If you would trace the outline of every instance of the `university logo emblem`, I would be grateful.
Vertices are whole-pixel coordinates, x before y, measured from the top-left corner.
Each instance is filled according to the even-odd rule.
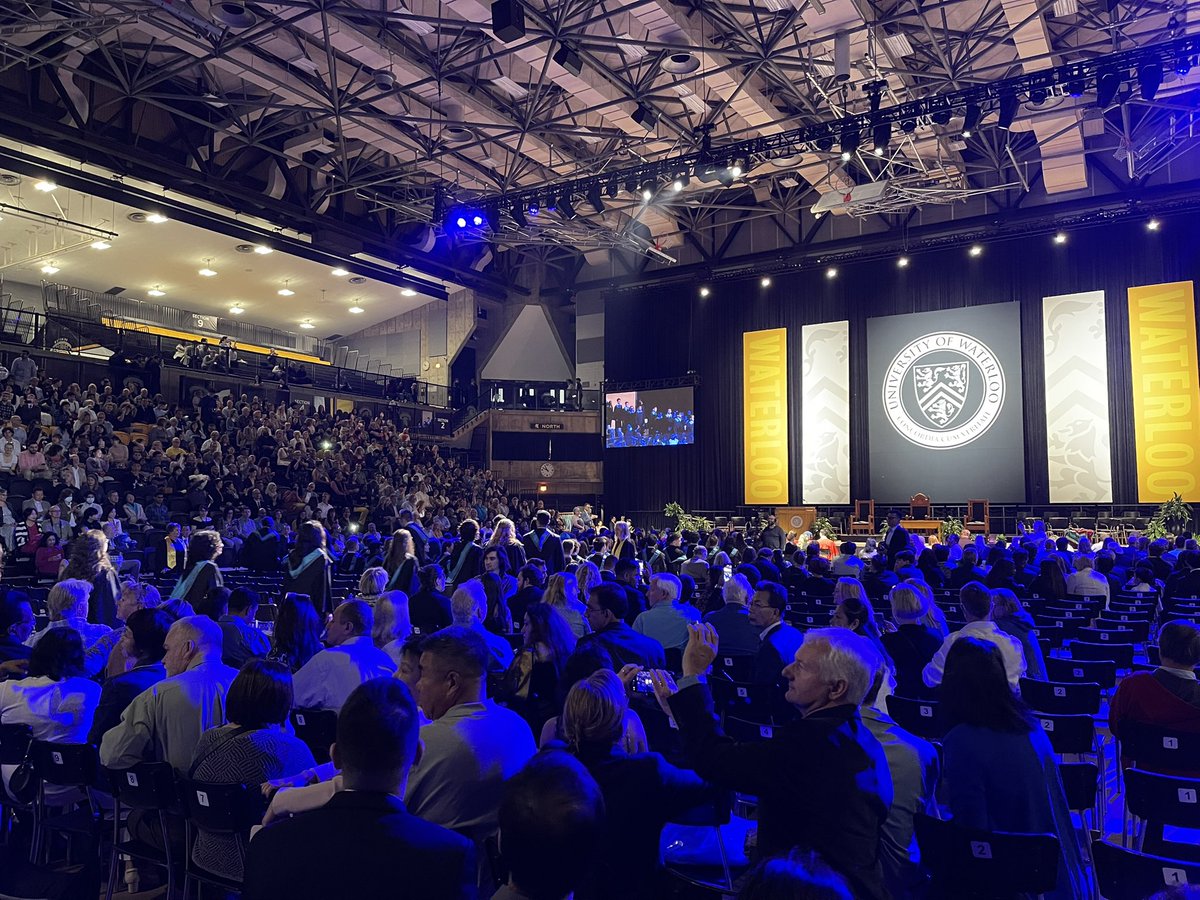
[[[950,449],[963,446],[982,436],[995,422],[1003,406],[1005,393],[1005,376],[998,359],[989,347],[977,338],[955,332],[932,332],[911,341],[897,354],[886,371],[883,388],[884,405],[889,422],[896,431],[913,444],[932,449]]]

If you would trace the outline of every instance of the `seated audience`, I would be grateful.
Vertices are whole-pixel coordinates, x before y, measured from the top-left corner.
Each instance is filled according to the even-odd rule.
[[[322,627],[315,609],[307,596],[291,593],[285,595],[279,607],[273,630],[271,647],[268,653],[268,658],[282,663],[294,674],[322,649],[321,641]]]
[[[509,873],[508,882],[493,896],[492,900],[558,900],[578,894],[590,880],[595,860],[600,852],[606,819],[605,802],[595,781],[579,762],[562,752],[546,752],[536,756],[505,784],[498,816],[502,860]]]
[[[487,595],[480,580],[473,579],[464,583],[456,590],[451,600],[451,608],[454,626],[465,628],[475,632],[482,640],[488,650],[488,674],[499,675],[504,673],[512,663],[514,654],[511,644],[504,638],[485,628],[483,623],[487,613]]]
[[[749,607],[749,618],[752,625],[759,629],[760,645],[755,660],[753,682],[760,684],[784,684],[783,670],[794,660],[796,652],[803,641],[803,634],[796,628],[782,620],[788,599],[786,591],[781,585],[768,581],[759,581]]]
[[[101,687],[84,676],[82,642],[77,631],[68,627],[58,627],[47,633],[31,651],[26,678],[0,681],[0,724],[29,725],[34,740],[85,744],[100,699]],[[18,767],[14,764],[5,764],[0,768],[6,792],[12,774]],[[61,790],[55,794],[60,797],[69,793]]]
[[[581,638],[591,630],[586,616],[586,604],[579,599],[579,588],[575,575],[569,572],[562,572],[549,576],[543,600],[556,608],[568,623],[576,637]]]
[[[628,701],[625,688],[616,674],[602,669],[570,688],[564,708],[563,727],[567,750],[585,765],[603,792],[606,818],[596,872],[577,892],[576,899],[620,897],[656,899],[666,887],[661,883],[660,836],[664,824],[685,811],[717,798],[716,793],[694,772],[677,769],[656,753],[626,754],[620,747]]]
[[[89,599],[93,589],[93,583],[80,579],[66,579],[54,585],[49,591],[46,601],[50,622],[45,628],[29,637],[29,646],[35,646],[48,633],[59,628],[71,628],[81,636],[85,652],[94,644],[110,634],[113,629],[107,625],[89,622]]]
[[[555,715],[559,706],[559,682],[577,642],[566,621],[555,608],[546,603],[537,602],[526,608],[522,631],[523,647],[506,673],[502,700],[521,714],[534,730],[539,729],[545,721]]]
[[[541,602],[543,598],[545,579],[539,566],[532,564],[526,564],[519,569],[516,578],[517,592],[506,600],[511,613],[514,623],[523,622],[526,609],[533,604]]]
[[[949,729],[943,741],[948,804],[954,821],[964,827],[1005,832],[1055,834],[1060,840],[1061,852],[1056,897],[1079,898],[1094,896],[1091,874],[1087,871],[1060,779],[1057,759],[1048,739],[1027,707],[1012,690],[1004,656],[996,642],[966,634],[952,645],[946,659],[940,710]]]
[[[245,662],[266,657],[270,651],[270,639],[255,625],[259,604],[259,593],[240,586],[232,591],[228,599],[227,612],[217,618],[223,632],[223,663],[239,670]]]
[[[891,589],[888,595],[896,630],[881,634],[881,641],[895,667],[896,695],[918,699],[926,696],[927,690],[922,679],[922,671],[935,655],[943,641],[942,633],[922,622],[933,603],[912,585],[900,584]]]
[[[1135,672],[1121,679],[1109,710],[1110,729],[1117,738],[1138,725],[1148,725],[1183,733],[1200,733],[1200,687],[1194,670],[1200,665],[1200,627],[1183,619],[1164,623],[1158,634],[1160,665],[1152,672]],[[1176,773],[1200,779],[1200,759],[1186,769]]]
[[[591,588],[586,605],[586,617],[592,632],[580,641],[580,645],[598,644],[608,652],[617,667],[634,664],[647,668],[661,668],[666,664],[663,646],[657,641],[632,629],[624,620],[627,607],[625,593],[617,585],[601,582]]]
[[[1046,670],[1042,648],[1036,633],[1036,627],[1031,616],[1026,610],[1022,601],[1010,590],[1002,588],[992,589],[993,608],[992,619],[1000,630],[1020,640],[1026,664],[1026,677],[1039,680],[1046,680]]]
[[[1076,571],[1067,579],[1066,586],[1068,594],[1091,597],[1102,596],[1107,604],[1109,597],[1109,584],[1107,579],[1093,568],[1095,561],[1094,557],[1089,554],[1080,553],[1075,556]]]
[[[202,615],[182,618],[172,624],[166,636],[163,663],[167,677],[136,696],[122,715],[119,723],[104,734],[99,749],[101,763],[111,768],[126,769],[145,761],[166,761],[181,775],[186,775],[202,732],[225,722],[225,697],[237,671],[221,663],[222,633],[218,624]]]
[[[694,627],[683,657],[683,677],[677,690],[669,672],[654,672],[655,691],[676,720],[694,768],[702,777],[724,788],[754,794],[759,798],[758,852],[766,857],[797,849],[815,851],[849,882],[856,898],[888,898],[880,862],[880,834],[892,802],[892,786],[883,749],[863,723],[858,711],[871,685],[877,653],[867,640],[845,629],[818,629],[807,632],[793,663],[787,667],[787,700],[799,711],[800,720],[777,727],[772,740],[740,743],[722,734],[703,675],[716,657],[719,643],[715,628],[706,622]]]
[[[835,588],[835,598],[837,604],[831,618],[831,625],[835,627],[846,628],[868,639],[875,647],[877,651],[891,669],[893,664],[882,642],[879,628],[875,621],[873,607],[864,597],[861,585],[852,579],[840,579]]]
[[[162,661],[166,653],[165,640],[173,621],[166,612],[156,609],[138,609],[128,615],[120,640],[119,651],[113,654],[113,660],[120,663],[119,671],[109,670],[103,684],[99,702],[88,737],[88,742],[99,746],[105,733],[119,723],[122,715],[137,696],[166,677],[166,671]]]
[[[391,676],[397,668],[389,655],[375,646],[371,638],[373,616],[370,607],[363,601],[351,600],[342,603],[335,609],[323,639],[328,648],[313,655],[295,674],[293,683],[296,707],[338,710],[353,690],[364,682],[373,678]]]
[[[668,573],[659,573],[651,576],[646,598],[650,606],[647,610],[639,614],[633,623],[634,630],[657,641],[665,648],[683,649],[688,639],[687,626],[699,620],[698,610],[681,602],[681,582],[677,577]]]
[[[389,897],[398,900],[462,900],[475,895],[476,866],[472,842],[415,815],[402,800],[412,765],[418,753],[418,709],[407,687],[395,678],[378,678],[362,684],[351,693],[339,712],[336,741],[331,750],[334,766],[340,770],[345,789],[337,792],[319,808],[272,822],[250,841],[242,890],[243,900],[327,900],[334,897],[360,898]]]
[[[313,767],[316,763],[307,745],[292,733],[288,724],[288,714],[293,705],[292,676],[280,663],[253,659],[246,663],[230,685],[226,698],[226,723],[206,731],[200,738],[189,772],[190,778],[202,782],[259,785],[268,780],[286,777]],[[191,851],[193,861],[202,868],[230,880],[241,881],[244,865],[237,840],[231,835],[209,832],[200,828]]]
[[[992,618],[993,605],[991,592],[979,582],[968,582],[960,591],[960,604],[966,623],[962,628],[947,635],[941,646],[923,670],[922,675],[925,685],[932,688],[938,687],[941,683],[947,656],[954,643],[965,637],[972,637],[993,643],[997,646],[1003,659],[1009,682],[1014,691],[1018,689],[1020,677],[1026,673],[1027,666],[1020,640],[1000,630]]]
[[[9,589],[0,600],[0,663],[16,660],[25,660],[29,658],[30,648],[27,643],[32,635],[35,624],[35,619],[28,596],[22,592]]]
[[[1030,584],[1029,589],[1032,596],[1052,600],[1064,600],[1068,592],[1064,572],[1063,563],[1060,557],[1055,556],[1050,558],[1042,559],[1039,565],[1039,573]]]
[[[580,644],[568,659],[559,682],[559,709],[561,710],[570,688],[601,670],[614,672],[613,659],[600,644]],[[638,714],[633,709],[626,709],[621,746],[628,755],[645,752],[649,749],[645,728]],[[545,747],[553,741],[566,742],[563,719],[561,714],[546,721],[542,727],[539,738],[539,746]],[[616,673],[625,685],[642,669],[635,665],[628,665]]]
[[[721,608],[705,616],[703,621],[714,626],[720,638],[722,653],[728,655],[755,655],[759,648],[759,630],[750,621],[747,606],[754,592],[744,575],[734,574],[725,583],[722,589],[724,603]]]
[[[453,625],[422,640],[417,696],[422,709],[431,721],[421,728],[422,753],[412,770],[405,795],[406,806],[414,815],[471,837],[479,846],[495,832],[503,782],[517,772],[536,751],[530,727],[519,715],[488,700],[486,685],[487,648],[476,631]]]
[[[418,570],[419,589],[409,599],[409,615],[413,629],[424,636],[430,634],[453,623],[450,598],[444,594],[445,586],[445,578],[443,570],[437,565],[427,565]]]

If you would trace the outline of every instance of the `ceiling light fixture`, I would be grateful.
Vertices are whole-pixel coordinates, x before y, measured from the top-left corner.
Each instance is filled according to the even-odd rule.
[[[703,298],[707,298],[710,294],[710,289],[706,286],[704,286],[699,289],[699,295]]]
[[[53,275],[60,271],[61,269],[52,263],[47,263],[41,267],[41,273],[49,275]]]
[[[347,269],[340,267],[336,267],[331,270],[331,275],[338,277],[344,277],[350,274]]]
[[[401,290],[401,295],[407,297],[411,297],[416,295],[418,293],[413,289],[409,288],[405,288]]]
[[[90,245],[90,247],[95,250],[106,250],[111,248],[111,243],[102,239],[94,240]]]
[[[963,138],[971,138],[980,121],[982,113],[980,105],[972,103],[968,103],[965,109],[964,118],[964,125],[961,133]]]
[[[762,288],[766,288],[770,287],[771,283],[771,277],[765,276],[760,279],[760,285]]]
[[[198,270],[198,274],[204,277],[213,277],[217,275],[217,271],[211,268],[212,258],[205,258],[204,260],[205,266]]]
[[[838,273],[837,267],[831,267],[827,268],[825,275],[827,279],[831,280],[837,277]]]
[[[146,221],[153,224],[162,224],[169,221],[168,217],[158,212],[153,212],[146,215]]]
[[[983,251],[982,245],[977,244],[973,244],[969,249],[969,255],[972,257],[977,257],[981,255]]]
[[[254,245],[253,251],[255,254],[262,255],[268,255],[273,252],[273,248],[263,244]]]
[[[40,192],[47,193],[51,192],[57,189],[57,184],[54,182],[47,179],[43,179],[38,181],[33,185],[35,189]]]
[[[245,310],[241,305],[235,304],[229,308],[230,314],[235,315],[241,315]]]
[[[897,266],[900,268],[908,268],[910,261],[908,257],[901,255],[897,260]]]
[[[299,327],[306,330],[310,330],[316,327],[312,322],[308,320],[303,320],[299,325]]]
[[[348,308],[348,312],[352,314],[360,314],[364,312],[364,310],[361,306],[355,305]]]
[[[1161,225],[1159,220],[1155,218],[1150,218],[1146,224],[1147,230],[1155,232],[1160,230]]]
[[[162,290],[160,285],[155,285],[155,287],[151,289],[147,292],[149,296],[156,297],[160,297],[165,296],[166,292]]]
[[[1066,233],[1061,231],[1056,233],[1053,239],[1055,244],[1060,245],[1067,243],[1067,237]]]
[[[289,288],[290,280],[285,280],[284,287],[277,291],[277,295],[287,297],[294,296],[295,292]]]

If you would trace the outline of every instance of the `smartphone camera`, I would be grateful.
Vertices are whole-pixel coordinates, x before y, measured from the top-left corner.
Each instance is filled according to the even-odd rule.
[[[633,689],[635,693],[646,694],[653,694],[654,690],[653,682],[651,673],[647,671],[641,671],[634,677]]]

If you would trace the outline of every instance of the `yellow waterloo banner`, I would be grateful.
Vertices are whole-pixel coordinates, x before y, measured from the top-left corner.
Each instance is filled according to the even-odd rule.
[[[1200,476],[1195,437],[1200,430],[1200,375],[1197,363],[1197,344],[1193,285],[1191,281],[1129,288],[1130,337],[1138,486],[1138,503],[1161,502],[1177,492],[1193,500]]]
[[[744,469],[745,501],[746,505],[787,504],[789,500],[788,380],[787,349],[787,328],[744,333],[743,381]]]

